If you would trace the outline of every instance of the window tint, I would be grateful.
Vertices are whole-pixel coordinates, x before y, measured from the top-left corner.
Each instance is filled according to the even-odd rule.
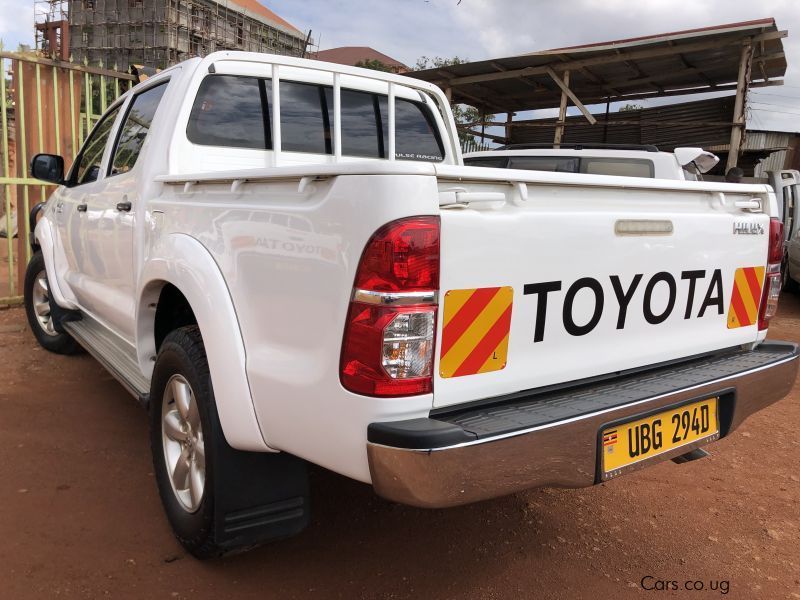
[[[270,129],[269,107],[271,100],[271,89],[270,80],[249,77],[228,75],[213,75],[205,78],[201,84],[190,115],[187,127],[187,137],[191,142],[203,145],[258,149],[272,149]]]
[[[654,166],[652,161],[632,159],[618,159],[584,158],[581,162],[581,173],[592,174],[621,176],[650,178],[654,177]]]
[[[115,150],[110,175],[128,172],[135,164],[143,145],[161,99],[167,87],[166,81],[135,96],[121,129]]]
[[[395,106],[395,128],[396,132],[395,149],[395,159],[402,160],[442,161],[444,157],[444,150],[433,117],[424,104],[396,97]],[[380,95],[379,99],[383,133],[384,147],[388,149],[388,97]]]
[[[84,184],[97,180],[100,174],[101,163],[105,148],[108,142],[114,122],[120,107],[118,106],[103,116],[85,143],[73,169],[71,179],[76,185]]]
[[[517,156],[510,157],[508,168],[528,170],[556,172],[565,172],[574,173],[579,172],[579,159],[574,157],[564,157],[550,156],[534,157]]]
[[[377,97],[373,94],[351,90],[341,89],[341,121],[342,155],[378,158],[384,156],[383,141],[378,132],[380,131],[377,120]],[[333,113],[333,102],[331,98],[328,103],[329,111]]]
[[[499,156],[497,157],[482,157],[468,158],[464,159],[465,165],[472,166],[477,166],[489,168],[505,168],[508,159],[504,156]]]
[[[245,76],[213,75],[205,78],[198,91],[187,126],[187,138],[195,144],[260,149],[272,149],[270,121],[271,80]],[[281,146],[284,151],[332,155],[333,88],[326,86],[281,80]],[[341,113],[342,155],[385,159],[388,142],[387,96],[346,89],[341,89]],[[433,116],[425,103],[396,98],[396,158],[402,160],[443,161],[444,149]]]
[[[281,148],[286,151],[303,152],[321,154],[332,154],[328,116],[326,108],[327,102],[322,86],[285,81],[280,81]]]

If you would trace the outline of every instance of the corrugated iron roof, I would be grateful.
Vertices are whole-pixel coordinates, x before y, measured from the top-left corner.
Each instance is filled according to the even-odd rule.
[[[451,89],[453,102],[470,104],[494,113],[553,107],[558,105],[562,92],[551,77],[550,71],[561,77],[565,71],[570,71],[570,88],[584,104],[652,97],[734,89],[738,74],[742,44],[751,39],[753,46],[752,79],[756,86],[777,84],[785,74],[787,65],[781,40],[788,34],[778,29],[773,18],[689,30],[550,50],[502,58],[460,64],[414,72],[410,75]]]

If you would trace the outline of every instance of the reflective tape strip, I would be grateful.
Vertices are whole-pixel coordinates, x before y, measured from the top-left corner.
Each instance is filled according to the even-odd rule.
[[[765,270],[763,266],[756,267],[738,268],[735,273],[734,282],[728,313],[727,325],[729,329],[754,325],[757,321]]]
[[[442,378],[456,377],[500,370],[506,366],[513,300],[513,287],[508,287],[449,290],[444,298],[442,343],[440,353],[440,374]]]

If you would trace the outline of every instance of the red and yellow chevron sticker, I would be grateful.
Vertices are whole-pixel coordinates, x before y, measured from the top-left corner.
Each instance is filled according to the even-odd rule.
[[[501,370],[506,366],[513,299],[513,287],[495,287],[474,289],[452,290],[445,293],[442,341],[440,360],[440,375],[444,378],[456,377]]]
[[[754,325],[757,321],[765,270],[763,266],[738,268],[735,273],[734,284],[728,314],[727,327],[730,329]]]

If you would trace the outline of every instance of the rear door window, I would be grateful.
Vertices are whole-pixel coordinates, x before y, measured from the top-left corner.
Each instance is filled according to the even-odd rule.
[[[203,80],[192,108],[187,127],[187,137],[191,142],[201,145],[256,149],[272,149],[269,108],[271,101],[271,82],[267,79],[252,77],[228,75],[210,75]]]

